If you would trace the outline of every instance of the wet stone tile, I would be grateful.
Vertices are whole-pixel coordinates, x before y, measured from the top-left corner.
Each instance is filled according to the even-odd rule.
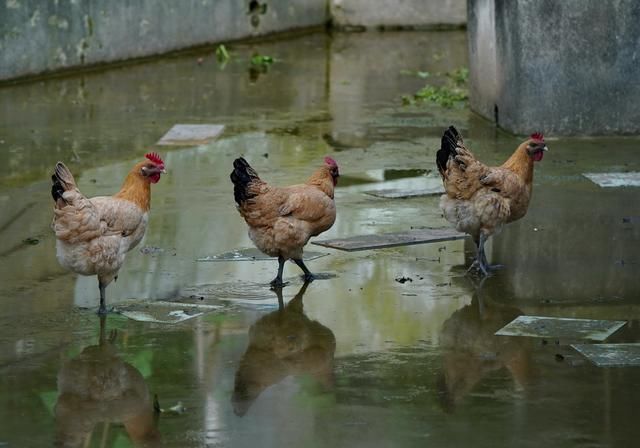
[[[402,199],[406,198],[428,196],[439,195],[444,193],[444,188],[440,187],[432,187],[434,188],[409,189],[386,189],[365,191],[364,193],[372,196],[389,199]]]
[[[586,319],[558,318],[533,316],[519,316],[494,334],[501,336],[517,336],[554,339],[571,340],[584,340],[603,341],[625,325],[625,321],[596,320]]]
[[[601,187],[640,187],[640,172],[629,172],[625,173],[583,173],[584,176]]]
[[[157,143],[157,145],[173,145],[178,146],[183,145],[188,146],[204,144],[220,135],[224,129],[224,125],[217,125],[197,124],[193,125],[181,124],[175,124]]]
[[[313,244],[345,251],[354,251],[376,249],[412,245],[463,239],[466,235],[452,229],[444,228],[437,228],[433,229],[421,229],[395,233],[361,235],[348,238],[326,240],[314,241]]]
[[[640,367],[640,343],[621,343],[619,344],[575,344],[571,346],[573,348],[598,367]]]

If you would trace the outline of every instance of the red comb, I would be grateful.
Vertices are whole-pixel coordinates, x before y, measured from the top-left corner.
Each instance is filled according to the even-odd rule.
[[[144,156],[148,159],[157,165],[164,165],[164,163],[161,157],[155,152],[151,153],[148,153]]]
[[[330,166],[334,166],[336,167],[338,166],[336,161],[332,158],[328,156],[327,155],[324,159],[325,164]]]
[[[531,139],[538,141],[544,142],[544,135],[540,132],[536,132],[530,135]]]

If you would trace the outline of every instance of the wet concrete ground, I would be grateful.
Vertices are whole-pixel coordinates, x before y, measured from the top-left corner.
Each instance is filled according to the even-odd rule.
[[[490,261],[507,266],[480,286],[464,275],[469,246],[462,241],[349,253],[309,245],[310,250],[330,254],[308,262],[312,271],[326,275],[303,290],[297,267],[287,264],[283,300],[292,304],[277,314],[278,296],[267,287],[277,268],[271,261],[198,262],[194,260],[251,246],[244,224],[235,210],[229,178],[233,158],[243,154],[265,179],[281,185],[303,181],[329,153],[339,162],[343,176],[336,194],[339,219],[323,239],[406,230],[411,227],[446,225],[439,212],[437,196],[387,200],[363,193],[401,178],[403,187],[422,187],[426,178],[437,180],[434,160],[442,129],[454,123],[481,160],[497,164],[509,156],[521,139],[502,133],[464,108],[443,109],[432,105],[402,106],[400,96],[417,91],[426,82],[402,71],[443,72],[466,66],[465,32],[410,33],[309,35],[286,40],[231,46],[232,59],[222,70],[211,51],[100,72],[0,88],[0,446],[51,446],[54,440],[65,446],[128,446],[143,443],[171,446],[319,446],[381,447],[402,446],[551,446],[558,447],[635,446],[640,435],[634,412],[640,400],[638,368],[595,368],[564,343],[492,335],[497,330],[521,314],[629,321],[613,341],[640,341],[640,189],[631,188],[602,189],[583,177],[582,172],[640,171],[640,139],[548,139],[550,151],[536,168],[533,199],[527,217],[507,227],[490,245]],[[223,308],[177,325],[146,324],[110,314],[100,347],[96,279],[74,277],[56,264],[48,176],[56,160],[66,161],[86,195],[115,193],[128,169],[175,123],[211,123],[227,125],[219,140],[199,147],[160,149],[170,173],[153,187],[150,223],[143,245],[151,250],[130,252],[118,281],[106,290],[109,305],[128,300],[190,300]],[[248,60],[254,51],[277,58],[266,74],[249,70]],[[155,394],[164,410],[182,402],[185,412],[163,412],[155,423],[149,407]]]

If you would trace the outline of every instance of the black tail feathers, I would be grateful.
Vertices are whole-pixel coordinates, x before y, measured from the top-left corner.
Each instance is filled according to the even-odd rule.
[[[245,159],[241,157],[234,160],[233,164],[234,168],[233,172],[230,174],[230,178],[234,186],[234,197],[237,204],[240,205],[247,200],[256,196],[248,191],[248,186],[254,181],[259,179],[257,172],[253,169]]]
[[[460,134],[454,126],[450,126],[444,133],[441,142],[441,147],[436,156],[436,162],[439,172],[443,175],[446,170],[447,163],[450,157],[455,157],[457,154],[456,148],[458,143],[462,143],[462,138]]]
[[[69,189],[71,185],[68,184],[74,184],[74,180],[73,177],[64,164],[59,161],[56,165],[54,173],[51,177],[52,181],[51,194],[55,202],[62,201],[66,204],[67,202],[63,197],[63,193]]]
[[[58,202],[59,199],[63,201],[64,201],[63,194],[65,191],[60,180],[54,175],[52,175],[52,183],[51,192],[54,202]]]

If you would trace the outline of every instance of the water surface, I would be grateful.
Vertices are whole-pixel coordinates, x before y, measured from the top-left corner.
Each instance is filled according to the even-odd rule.
[[[635,423],[640,370],[628,368],[598,369],[563,344],[493,336],[494,332],[520,314],[629,320],[628,326],[614,340],[638,342],[640,190],[635,188],[602,189],[581,176],[581,172],[640,171],[639,139],[549,139],[550,151],[536,168],[533,199],[527,217],[507,227],[490,245],[490,259],[507,267],[480,285],[463,275],[472,247],[463,241],[350,253],[310,246],[330,255],[308,262],[310,269],[327,276],[304,289],[297,267],[287,264],[282,302],[294,302],[279,313],[277,295],[268,288],[277,266],[273,261],[195,262],[200,258],[252,246],[234,205],[229,175],[234,157],[245,156],[265,180],[281,185],[303,181],[329,153],[338,161],[343,177],[336,194],[338,219],[326,238],[444,226],[436,197],[386,200],[363,193],[401,179],[403,188],[424,184],[424,177],[436,178],[434,159],[442,130],[451,123],[459,127],[469,146],[483,161],[496,164],[507,158],[522,139],[503,133],[464,108],[444,109],[431,105],[402,106],[401,95],[416,92],[426,81],[405,71],[445,72],[466,66],[466,34],[455,32],[314,35],[231,47],[232,60],[222,69],[211,51],[93,73],[2,88],[0,94],[0,445],[12,446],[134,446],[138,444],[173,446],[351,446],[548,446],[561,447],[635,446],[640,432]],[[101,339],[95,278],[78,278],[58,267],[50,224],[49,174],[57,159],[68,163],[85,195],[115,193],[128,169],[149,149],[160,149],[170,173],[154,186],[149,229],[141,245],[159,250],[131,251],[117,281],[107,289],[107,302],[188,298],[222,306],[222,310],[175,325],[141,323],[109,315]],[[218,141],[192,148],[154,148],[154,143],[175,123],[223,123],[227,129]],[[273,56],[277,61],[265,72],[250,70],[248,60],[254,52]],[[154,394],[165,411],[180,402],[186,412],[149,413]]]

